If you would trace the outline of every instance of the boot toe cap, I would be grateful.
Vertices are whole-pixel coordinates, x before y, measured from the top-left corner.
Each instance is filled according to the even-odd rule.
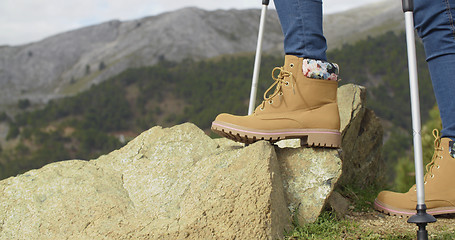
[[[229,120],[235,118],[235,116],[231,114],[223,113],[220,114],[216,117],[214,121],[221,122],[229,122]]]
[[[399,193],[388,191],[381,191],[378,195],[374,203],[374,206],[377,210],[395,215],[411,215],[415,214],[416,202],[410,198],[410,193]]]
[[[220,114],[215,118],[214,123],[222,124],[225,125],[225,124],[242,126],[247,124],[250,122],[248,121],[247,120],[247,116],[238,116],[230,114],[225,113],[221,113],[223,114]]]

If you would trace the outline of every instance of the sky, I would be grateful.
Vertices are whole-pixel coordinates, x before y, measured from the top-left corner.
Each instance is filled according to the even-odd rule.
[[[232,9],[261,8],[262,0],[229,0],[225,1],[213,0],[105,0],[0,0],[0,45],[19,45],[41,40],[46,37],[59,33],[115,19],[124,20],[129,20],[136,19],[182,8],[192,6],[208,10],[223,9]],[[329,14],[354,8],[362,5],[380,1],[382,0],[323,0],[324,14]],[[273,0],[270,3],[270,7],[274,9]]]

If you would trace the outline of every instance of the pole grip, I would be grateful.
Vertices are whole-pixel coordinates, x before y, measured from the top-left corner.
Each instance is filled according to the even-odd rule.
[[[413,0],[402,0],[402,4],[403,12],[412,12],[414,9]]]
[[[262,3],[264,5],[268,6],[269,4],[269,0],[263,0]]]

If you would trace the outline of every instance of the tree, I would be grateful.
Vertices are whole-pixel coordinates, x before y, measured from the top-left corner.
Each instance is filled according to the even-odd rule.
[[[423,161],[424,165],[428,164],[432,159],[434,151],[434,141],[435,139],[433,135],[433,129],[437,129],[439,132],[442,128],[442,124],[437,105],[430,110],[429,116],[430,114],[430,118],[422,127],[422,141],[423,157]]]
[[[18,105],[19,109],[24,110],[28,108],[31,104],[29,100],[27,99],[22,99],[18,101]]]
[[[0,122],[8,121],[8,119],[9,119],[7,114],[5,112],[1,112],[3,113],[0,113]]]
[[[12,124],[11,124],[9,128],[9,130],[7,134],[6,140],[10,140],[15,138],[19,135],[20,131],[18,127],[16,126],[18,125]]]
[[[399,192],[404,192],[408,191],[411,186],[415,183],[415,179],[414,166],[413,161],[412,161],[407,157],[402,157],[398,159],[398,161],[395,166],[396,175],[395,182],[395,189]]]
[[[89,75],[91,71],[90,67],[91,66],[87,64],[85,70],[85,75]]]
[[[106,67],[105,63],[103,62],[105,61],[101,61],[99,65],[99,71],[101,71],[105,69]]]

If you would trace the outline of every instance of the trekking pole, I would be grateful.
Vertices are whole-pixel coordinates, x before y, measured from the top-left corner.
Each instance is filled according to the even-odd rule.
[[[258,40],[255,58],[253,75],[252,80],[252,84],[250,96],[249,106],[248,111],[248,115],[251,115],[253,113],[255,105],[257,90],[259,74],[260,67],[261,61],[262,41],[263,37],[265,21],[267,10],[267,8],[269,4],[269,0],[263,0],[262,3],[262,9],[260,21],[259,31],[258,36]]]
[[[429,223],[435,222],[436,220],[433,216],[426,213],[423,166],[422,153],[421,131],[420,108],[418,87],[417,64],[416,59],[415,38],[413,16],[413,0],[402,0],[403,11],[405,15],[406,34],[408,58],[409,77],[411,101],[412,119],[413,136],[414,152],[415,172],[417,192],[417,207],[416,205],[417,214],[410,217],[407,222],[410,223],[414,223],[418,226],[417,237],[418,240],[428,240],[428,233],[425,226]]]

